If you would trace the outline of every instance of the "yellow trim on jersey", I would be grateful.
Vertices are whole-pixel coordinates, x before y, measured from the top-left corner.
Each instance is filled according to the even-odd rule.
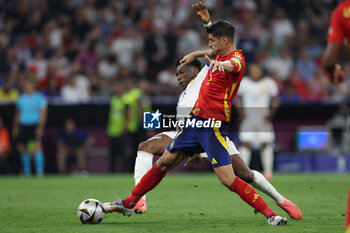
[[[174,139],[175,139],[183,132],[183,128],[180,128],[180,130],[177,134]]]
[[[225,113],[226,121],[230,121],[230,112],[227,100],[227,90],[228,90],[227,88],[225,92],[224,103],[224,109]]]
[[[173,148],[175,143],[175,139],[183,132],[183,128],[180,128],[180,130],[172,141],[170,145],[170,149],[172,149]]]
[[[226,141],[221,134],[219,130],[219,128],[214,126],[213,128],[215,133],[215,135],[219,141],[222,145],[227,151],[229,154],[227,142]]]
[[[231,98],[234,91],[237,85],[237,83],[233,83],[231,88],[230,97]]]
[[[241,63],[240,59],[234,57],[230,59],[232,60],[230,61],[233,61],[237,63],[238,63],[239,67],[238,71],[237,71],[238,73],[241,69]]]

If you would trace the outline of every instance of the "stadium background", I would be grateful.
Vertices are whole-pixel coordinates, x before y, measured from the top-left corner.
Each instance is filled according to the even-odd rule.
[[[106,131],[110,100],[112,93],[112,81],[116,79],[124,88],[140,87],[150,99],[153,109],[160,109],[162,113],[174,113],[179,89],[175,75],[175,63],[178,58],[194,50],[207,48],[207,37],[204,28],[191,9],[191,1],[152,0],[148,1],[68,0],[61,1],[49,0],[24,0],[20,1],[0,1],[0,90],[10,90],[12,94],[21,91],[21,80],[29,76],[37,78],[39,90],[45,94],[49,102],[48,111],[48,120],[43,141],[46,164],[46,173],[56,173],[55,150],[57,134],[65,118],[73,117],[79,126],[95,136],[97,142],[88,152],[88,172],[108,172],[108,138]],[[304,1],[300,0],[279,1],[267,0],[232,0],[216,1],[205,1],[214,20],[225,19],[231,22],[237,30],[236,46],[243,50],[248,64],[255,62],[263,66],[267,74],[278,82],[281,106],[274,119],[275,130],[277,134],[275,168],[279,172],[350,171],[350,151],[340,151],[323,144],[301,150],[298,140],[302,135],[301,126],[316,126],[317,131],[329,131],[327,123],[337,111],[339,105],[348,103],[350,92],[350,80],[338,86],[331,85],[324,72],[320,62],[325,46],[329,20],[332,9],[336,6],[337,1],[325,0]],[[3,95],[0,99],[0,115],[4,120],[4,125],[11,131],[15,105],[15,98],[6,99]],[[13,147],[12,153],[11,173],[20,173],[19,157]],[[233,113],[231,136],[237,141],[237,124],[239,120]],[[346,75],[350,77],[350,66],[343,55],[342,62]],[[75,96],[65,95],[64,88],[74,86]],[[205,164],[199,170],[208,170],[209,165]],[[311,136],[315,139],[321,135],[316,133]],[[349,134],[349,129],[344,126],[343,130]],[[255,159],[253,166],[260,166]],[[130,159],[136,155],[129,154]]]

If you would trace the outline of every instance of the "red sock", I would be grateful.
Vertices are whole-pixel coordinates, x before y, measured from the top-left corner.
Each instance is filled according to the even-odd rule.
[[[276,216],[277,214],[271,210],[264,200],[260,197],[252,186],[243,181],[237,177],[235,177],[235,179],[231,185],[230,190],[235,192],[248,204],[261,213],[267,218],[271,216]]]
[[[134,188],[129,196],[125,199],[124,200],[124,206],[128,208],[134,208],[134,207],[141,197],[158,185],[163,178],[166,174],[166,172],[161,171],[157,166],[155,162],[153,166],[145,175],[144,175],[140,181]]]

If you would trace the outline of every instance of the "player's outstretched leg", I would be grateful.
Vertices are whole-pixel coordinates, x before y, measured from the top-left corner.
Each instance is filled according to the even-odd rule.
[[[134,188],[131,193],[128,197],[121,201],[117,201],[112,203],[104,203],[102,204],[104,212],[108,213],[113,212],[118,212],[129,216],[134,213],[134,208],[136,204],[141,198],[145,194],[157,186],[164,177],[169,170],[170,170],[182,161],[187,156],[183,152],[179,151],[172,153],[166,150],[161,158],[157,160],[157,161],[153,166],[151,170],[144,175],[140,181]]]
[[[214,167],[215,172],[221,182],[232,191],[237,193],[241,198],[243,200],[257,211],[264,215],[267,219],[269,224],[275,226],[280,225],[284,225],[288,223],[287,219],[279,216],[273,211],[270,208],[259,194],[255,190],[252,186],[248,184],[233,174],[232,165],[226,165],[218,167]]]
[[[302,219],[302,213],[298,207],[298,206],[293,203],[281,195],[263,175],[259,172],[254,170],[250,170],[247,165],[246,165],[238,154],[230,155],[231,158],[233,169],[236,175],[241,179],[250,184],[255,188],[263,192],[269,196],[275,201],[277,205],[287,212],[290,217],[294,219]]]
[[[165,134],[166,133],[162,133],[157,135],[139,144],[138,149],[135,165],[134,173],[135,187],[139,183],[142,177],[152,168],[154,154],[160,156],[165,150],[167,145],[171,142],[172,138]],[[135,204],[135,213],[140,214],[147,212],[146,194]]]

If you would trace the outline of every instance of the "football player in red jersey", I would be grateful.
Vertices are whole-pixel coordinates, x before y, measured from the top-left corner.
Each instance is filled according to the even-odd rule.
[[[208,27],[210,50],[194,52],[184,58],[182,62],[184,64],[190,63],[194,57],[205,56],[210,64],[210,68],[202,84],[198,99],[190,117],[179,131],[160,158],[134,188],[129,196],[123,200],[110,203],[103,203],[103,208],[105,212],[110,212],[114,211],[119,212],[125,215],[132,215],[136,204],[144,194],[156,187],[166,174],[170,170],[187,157],[190,157],[197,153],[206,152],[212,164],[215,173],[223,185],[227,187],[230,191],[236,192],[244,201],[266,217],[269,224],[273,226],[286,224],[288,220],[277,215],[256,192],[254,188],[234,175],[232,167],[227,143],[225,139],[231,114],[231,102],[237,92],[239,85],[244,73],[245,61],[242,50],[236,50],[234,42],[234,37],[235,29],[231,24],[225,21],[220,21]],[[218,56],[214,59],[208,57],[214,53]]]
[[[330,77],[331,82],[335,84],[342,82],[345,78],[345,75],[340,64],[337,63],[345,38],[349,46],[350,40],[350,0],[346,0],[341,2],[334,10],[332,14],[327,38],[327,46],[323,56],[323,64],[326,70]],[[350,53],[350,46],[349,51]]]

